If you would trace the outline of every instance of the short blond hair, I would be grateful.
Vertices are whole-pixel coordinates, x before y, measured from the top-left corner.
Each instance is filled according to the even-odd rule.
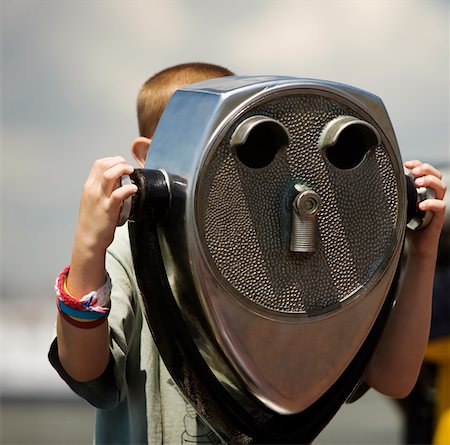
[[[163,112],[172,94],[178,89],[186,85],[208,79],[234,75],[235,74],[226,68],[217,65],[195,62],[197,63],[186,63],[167,68],[155,74],[146,81],[140,89],[137,101],[137,115],[140,135],[150,138],[152,137]]]

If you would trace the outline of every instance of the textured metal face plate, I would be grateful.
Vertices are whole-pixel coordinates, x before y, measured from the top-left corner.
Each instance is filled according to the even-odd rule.
[[[397,167],[393,165],[389,153],[390,148],[383,145],[368,152],[363,162],[355,168],[348,170],[338,169],[325,159],[318,147],[321,132],[326,124],[338,116],[349,115],[366,120],[352,108],[324,95],[292,94],[268,100],[243,114],[230,128],[222,139],[210,150],[214,155],[208,155],[197,183],[196,210],[200,233],[204,240],[205,254],[209,257],[217,279],[238,298],[265,311],[288,314],[314,314],[333,310],[347,300],[355,298],[380,278],[399,240]],[[255,169],[249,168],[242,164],[230,147],[231,134],[238,124],[252,115],[265,115],[282,123],[289,130],[291,141],[287,148],[280,151],[267,167]],[[318,216],[319,242],[316,253],[296,253],[289,250],[291,203],[295,193],[294,184],[305,184],[317,193],[323,202]]]

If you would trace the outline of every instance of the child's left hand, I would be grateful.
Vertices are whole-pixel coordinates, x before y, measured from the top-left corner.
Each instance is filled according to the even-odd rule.
[[[431,211],[434,213],[429,225],[422,230],[416,232],[409,230],[407,236],[410,244],[411,254],[422,257],[435,256],[438,246],[439,239],[444,220],[445,208],[444,198],[446,190],[446,186],[442,179],[442,173],[429,164],[416,160],[404,162],[404,166],[411,171],[415,179],[415,185],[418,187],[427,187],[433,189],[435,193],[435,198],[422,201],[419,205],[419,209],[423,211]]]

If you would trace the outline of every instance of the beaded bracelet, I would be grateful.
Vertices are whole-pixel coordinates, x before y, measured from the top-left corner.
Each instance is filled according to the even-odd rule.
[[[87,294],[80,299],[75,298],[67,291],[66,282],[70,268],[69,264],[61,273],[57,278],[55,287],[57,300],[57,307],[62,317],[72,325],[83,328],[92,328],[98,326],[104,322],[109,314],[110,307],[111,279],[106,271],[106,279],[104,284],[98,289]]]

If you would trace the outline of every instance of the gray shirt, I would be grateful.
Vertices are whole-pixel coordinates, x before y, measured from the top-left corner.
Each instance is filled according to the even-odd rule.
[[[77,382],[66,373],[59,360],[56,337],[50,348],[49,357],[50,362],[73,391],[96,407],[96,420],[95,443],[100,444],[212,444],[221,442],[211,430],[201,422],[192,406],[185,401],[174,384],[158,352],[143,314],[142,298],[139,291],[134,271],[129,242],[127,225],[117,229],[114,241],[107,252],[106,266],[112,280],[111,309],[109,318],[111,362],[105,372],[98,379],[85,383]]]

